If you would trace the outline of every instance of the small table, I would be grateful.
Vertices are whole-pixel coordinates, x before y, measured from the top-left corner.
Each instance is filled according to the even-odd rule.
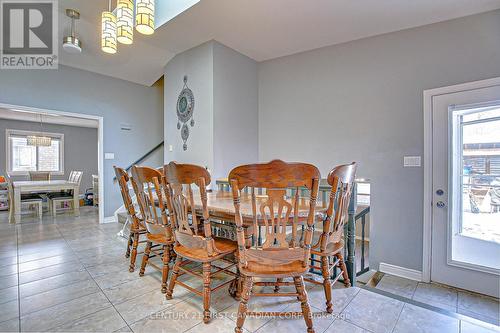
[[[21,193],[42,192],[57,192],[65,190],[73,190],[73,199],[74,215],[79,216],[79,208],[78,191],[79,187],[78,183],[71,182],[66,180],[50,180],[48,181],[15,181],[12,183],[13,189],[13,202],[11,206],[13,219],[9,223],[17,223],[21,222]]]

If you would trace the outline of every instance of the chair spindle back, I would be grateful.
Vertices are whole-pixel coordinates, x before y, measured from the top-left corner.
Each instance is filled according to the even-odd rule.
[[[312,240],[312,228],[314,223],[316,200],[319,186],[320,174],[319,170],[313,165],[304,163],[287,163],[280,160],[274,160],[268,163],[244,165],[237,167],[230,172],[229,177],[233,195],[240,260],[240,265],[245,267],[248,261],[263,262],[273,265],[282,265],[298,260],[302,260],[305,268],[309,263],[310,247]],[[253,228],[253,245],[247,248],[243,228],[244,222],[241,208],[240,197],[245,188],[250,188],[251,200],[251,211]],[[257,243],[257,232],[259,225],[263,227],[262,244]],[[302,188],[309,190],[309,200],[299,197]],[[299,224],[306,224],[305,233],[299,232]],[[266,194],[256,195],[257,189],[264,189]],[[295,188],[292,196],[287,196],[289,188]]]
[[[165,234],[169,237],[171,237],[171,230],[166,208],[164,192],[163,186],[161,185],[163,174],[157,170],[149,167],[133,166],[132,169],[132,183],[137,199],[143,220],[144,224],[150,234]]]
[[[137,213],[130,195],[129,188],[128,183],[129,185],[130,178],[127,172],[123,169],[119,167],[114,166],[115,173],[117,181],[120,187],[120,190],[124,204],[124,206],[131,220],[133,228],[137,229],[142,226],[143,226],[140,219],[137,215]]]
[[[344,232],[344,226],[348,218],[348,210],[351,198],[352,191],[355,183],[355,179],[357,168],[356,162],[352,162],[351,164],[341,165],[336,167],[330,171],[327,179],[328,183],[331,187],[330,196],[325,218],[323,234],[320,240],[320,246],[323,251],[329,243],[336,243],[340,241]]]
[[[207,203],[207,195],[206,186],[210,185],[211,179],[209,172],[203,167],[190,164],[180,164],[175,162],[171,162],[164,166],[164,183],[168,193],[168,197],[169,211],[171,212],[172,224],[175,230],[175,239],[177,243],[183,246],[194,249],[205,249],[210,257],[219,253],[215,246],[212,233]],[[201,213],[199,210],[200,205],[195,200],[199,195],[201,206]],[[199,225],[201,221],[204,225]]]

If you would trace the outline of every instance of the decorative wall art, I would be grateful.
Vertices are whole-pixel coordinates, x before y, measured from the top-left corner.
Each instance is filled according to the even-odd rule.
[[[182,90],[179,95],[177,102],[177,115],[178,119],[177,128],[181,130],[181,137],[183,141],[183,150],[186,151],[187,149],[187,140],[189,136],[190,132],[189,126],[187,125],[189,121],[190,127],[194,127],[195,122],[193,114],[195,102],[193,92],[188,88],[187,83],[188,78],[184,75],[184,85]]]

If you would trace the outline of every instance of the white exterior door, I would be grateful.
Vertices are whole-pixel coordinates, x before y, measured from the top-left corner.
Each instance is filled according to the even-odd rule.
[[[432,167],[431,252],[430,280],[440,283],[497,297],[500,293],[500,127],[500,82],[486,86],[440,94],[432,95]]]

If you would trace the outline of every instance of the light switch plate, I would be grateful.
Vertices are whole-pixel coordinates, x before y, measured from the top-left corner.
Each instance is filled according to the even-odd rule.
[[[169,152],[173,152],[173,145],[169,145]]]
[[[115,154],[113,153],[105,153],[104,159],[105,158],[107,160],[113,160],[115,158]]]
[[[404,156],[404,167],[420,167],[421,165],[421,156]]]

